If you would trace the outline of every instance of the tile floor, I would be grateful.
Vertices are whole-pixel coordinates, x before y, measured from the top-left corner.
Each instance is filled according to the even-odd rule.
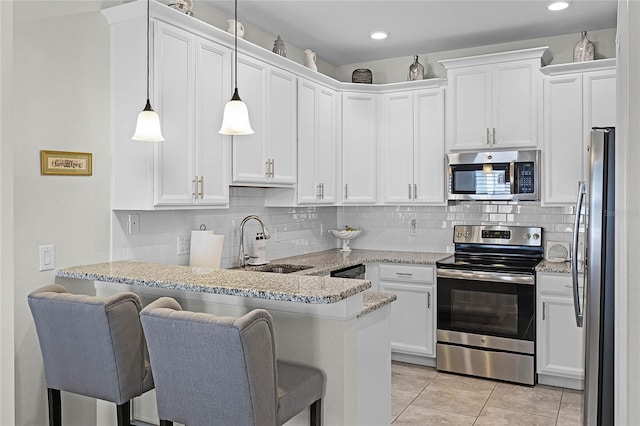
[[[582,392],[568,389],[540,385],[530,387],[438,372],[433,368],[394,362],[392,366],[392,425],[399,425],[541,425],[582,426]]]

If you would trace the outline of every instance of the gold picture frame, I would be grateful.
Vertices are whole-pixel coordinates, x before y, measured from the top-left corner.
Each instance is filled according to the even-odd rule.
[[[92,176],[92,153],[40,150],[41,166],[41,175],[61,175],[88,176]]]

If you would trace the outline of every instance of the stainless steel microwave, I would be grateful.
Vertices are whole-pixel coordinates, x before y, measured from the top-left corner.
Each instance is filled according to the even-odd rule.
[[[507,200],[511,201],[522,200],[539,200],[540,168],[540,150],[493,150],[495,151],[469,152],[463,152],[447,154],[448,200]]]

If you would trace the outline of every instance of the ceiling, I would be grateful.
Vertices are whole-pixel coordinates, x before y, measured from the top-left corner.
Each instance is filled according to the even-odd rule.
[[[573,0],[569,8],[559,12],[552,12],[547,9],[548,0],[290,0],[238,0],[238,20],[255,26],[267,32],[281,36],[285,41],[303,49],[310,48],[321,58],[337,66],[368,61],[487,45],[602,29],[616,28],[617,0]],[[202,0],[217,8],[233,15],[233,0]],[[369,36],[373,30],[385,30],[390,36],[384,41],[373,41]]]

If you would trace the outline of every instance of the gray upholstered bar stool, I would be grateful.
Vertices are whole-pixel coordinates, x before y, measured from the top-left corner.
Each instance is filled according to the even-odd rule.
[[[254,310],[239,318],[215,316],[210,314],[182,311],[180,305],[172,298],[162,297],[141,310],[141,319],[148,345],[156,386],[158,413],[162,425],[169,426],[175,421],[191,426],[217,425],[268,426],[281,425],[306,408],[310,406],[310,424],[321,426],[321,398],[324,386],[324,373],[317,368],[276,360],[271,314],[261,309]]]
[[[141,306],[139,296],[126,292],[103,298],[68,293],[63,286],[54,284],[43,287],[31,293],[27,298],[35,323],[44,363],[45,376],[48,392],[50,425],[61,425],[61,412],[60,391],[66,391],[112,402],[117,405],[118,425],[130,425],[130,400],[154,387],[146,345],[139,317]]]

